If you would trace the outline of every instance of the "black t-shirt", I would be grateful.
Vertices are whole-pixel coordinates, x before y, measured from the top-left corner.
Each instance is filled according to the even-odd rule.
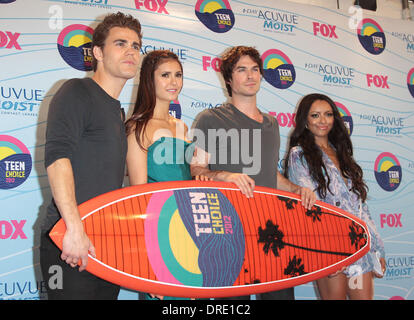
[[[251,119],[231,104],[226,104],[218,108],[204,110],[196,118],[192,127],[192,133],[196,146],[208,152],[211,156],[209,163],[209,169],[215,171],[226,171],[238,173],[244,173],[250,176],[254,180],[256,185],[274,188],[277,188],[277,170],[279,156],[280,140],[279,129],[278,124],[275,118],[267,114],[263,114],[263,122],[261,123]]]
[[[76,200],[79,204],[96,196],[122,187],[125,170],[125,164],[127,148],[127,144],[124,124],[121,118],[121,107],[120,102],[110,96],[91,78],[71,79],[64,83],[54,96],[49,107],[47,127],[46,131],[45,164],[46,168],[61,157],[70,159],[74,175]],[[61,216],[53,200],[47,210],[48,214],[43,225],[43,230],[49,230]]]

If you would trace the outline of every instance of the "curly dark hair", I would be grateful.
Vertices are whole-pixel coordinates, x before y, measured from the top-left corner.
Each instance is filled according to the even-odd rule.
[[[306,160],[312,179],[319,185],[316,189],[321,198],[325,198],[327,191],[332,192],[329,188],[330,178],[326,174],[326,180],[323,173],[327,171],[322,159],[322,152],[315,142],[315,138],[311,131],[307,129],[307,119],[309,111],[313,103],[317,100],[325,101],[331,106],[334,117],[334,123],[332,128],[328,135],[328,142],[335,148],[340,167],[339,169],[345,179],[351,179],[352,183],[352,187],[351,191],[355,192],[364,203],[367,198],[368,187],[363,180],[363,171],[353,158],[353,146],[347,129],[334,102],[326,95],[316,93],[312,93],[303,97],[298,106],[295,118],[296,126],[290,137],[288,152],[286,159],[288,159],[292,148],[299,145],[303,151],[301,158]],[[288,161],[285,161],[285,167],[284,174],[288,179]]]
[[[248,55],[249,57],[259,65],[261,75],[263,75],[263,63],[259,53],[255,48],[246,46],[237,46],[229,49],[222,55],[222,62],[220,68],[221,73],[224,79],[229,96],[232,97],[232,91],[230,83],[232,79],[232,75],[235,66],[242,56]]]

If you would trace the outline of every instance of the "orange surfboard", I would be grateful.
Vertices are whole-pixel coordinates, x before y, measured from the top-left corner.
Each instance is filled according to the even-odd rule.
[[[278,290],[306,283],[331,274],[356,261],[370,250],[370,237],[366,224],[356,217],[338,208],[318,201],[310,211],[302,206],[298,195],[274,189],[255,186],[254,198],[247,199],[234,184],[218,182],[177,181],[154,183],[124,188],[104,194],[78,205],[85,230],[96,249],[96,258],[89,256],[87,270],[99,277],[130,289],[177,297],[221,297],[246,295]],[[60,249],[66,228],[62,218],[50,232],[50,236]]]

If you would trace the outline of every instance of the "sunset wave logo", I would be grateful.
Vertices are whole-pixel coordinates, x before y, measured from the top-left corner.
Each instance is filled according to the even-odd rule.
[[[235,23],[235,17],[230,5],[229,1],[225,0],[198,0],[195,7],[195,13],[198,19],[209,29],[214,32],[219,33],[223,33],[227,32],[232,29]]]
[[[287,89],[294,83],[296,78],[296,74],[295,69],[292,62],[286,54],[279,50],[275,49],[270,49],[263,53],[262,58],[263,63],[264,75],[265,80],[273,86],[279,89]]]
[[[62,30],[58,37],[57,46],[60,54],[64,61],[72,67],[80,71],[92,71],[92,37],[94,30],[90,27],[79,24],[74,24],[68,26]]]
[[[11,136],[5,135],[0,135],[0,189],[9,189],[14,188],[22,184],[29,177],[32,167],[32,158],[30,153],[26,146],[19,140]]]
[[[382,152],[377,158],[374,165],[375,177],[378,183],[384,190],[389,191],[393,191],[398,188],[401,182],[402,176],[402,171],[401,166],[396,156],[391,153],[387,152]]]
[[[380,54],[385,50],[386,44],[386,40],[384,31],[378,23],[372,19],[362,19],[358,25],[357,30],[358,37],[361,44],[365,50],[372,54],[376,55]]]

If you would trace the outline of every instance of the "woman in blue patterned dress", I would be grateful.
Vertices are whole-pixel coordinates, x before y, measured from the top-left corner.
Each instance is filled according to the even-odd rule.
[[[367,223],[371,238],[371,247],[370,252],[350,266],[340,272],[318,280],[317,285],[321,299],[351,299],[373,299],[374,292],[373,277],[382,277],[385,270],[385,257],[384,246],[370,215],[366,201],[367,197],[367,187],[363,180],[363,171],[353,158],[353,149],[351,139],[334,102],[327,96],[320,94],[309,94],[303,98],[299,104],[295,119],[296,126],[291,136],[285,170],[285,175],[294,183],[314,190],[320,200],[338,207],[360,218]]]

